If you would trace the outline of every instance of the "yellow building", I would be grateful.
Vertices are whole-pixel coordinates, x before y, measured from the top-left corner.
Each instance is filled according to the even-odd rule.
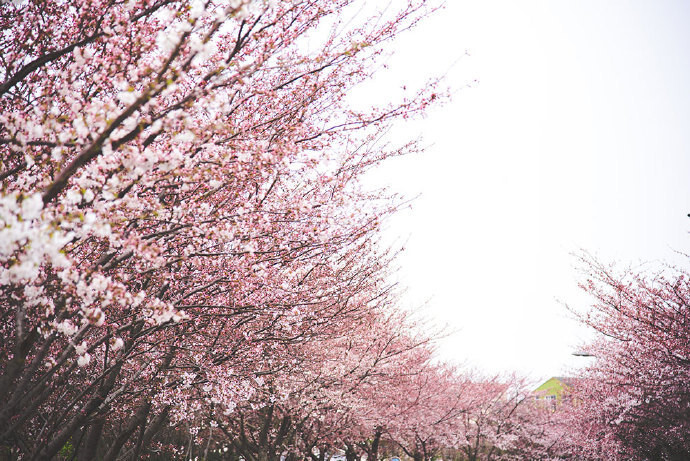
[[[574,385],[575,378],[567,377],[552,377],[534,390],[535,399],[549,401],[553,402],[561,400],[565,392]]]

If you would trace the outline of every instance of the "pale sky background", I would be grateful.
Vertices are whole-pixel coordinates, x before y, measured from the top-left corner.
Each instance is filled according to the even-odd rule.
[[[386,239],[407,241],[406,250],[400,259],[400,281],[409,288],[404,301],[412,307],[428,301],[425,314],[459,331],[440,343],[441,358],[471,364],[489,372],[517,370],[538,379],[567,374],[570,367],[587,360],[570,355],[587,336],[559,301],[583,308],[589,300],[579,291],[572,253],[585,248],[607,262],[669,261],[688,265],[674,250],[690,251],[690,43],[690,1],[551,1],[449,0],[445,9],[399,41],[390,70],[382,73],[364,92],[386,96],[391,86],[420,85],[424,78],[448,71],[446,83],[456,90],[452,102],[392,136],[403,136],[417,130],[431,147],[422,155],[395,160],[371,176],[373,181],[410,196],[421,194],[410,211],[399,214],[389,223]]]

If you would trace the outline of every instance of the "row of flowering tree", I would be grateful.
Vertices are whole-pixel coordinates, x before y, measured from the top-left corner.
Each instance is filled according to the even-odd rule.
[[[598,333],[598,339],[585,349],[592,357],[592,363],[581,374],[570,391],[569,399],[558,410],[563,448],[573,456],[585,460],[649,460],[678,461],[690,458],[690,277],[685,270],[666,266],[655,271],[624,270],[603,264],[587,256],[583,260],[588,276],[582,287],[593,296],[594,304],[590,310],[579,313],[582,321]]]
[[[570,379],[564,393],[554,401],[536,401],[528,411],[534,417],[541,411],[542,416],[531,420],[537,424],[526,426],[525,438],[519,449],[528,451],[530,459],[549,459],[591,461],[678,461],[690,459],[690,299],[690,276],[685,270],[668,266],[657,267],[657,271],[625,269],[604,264],[586,254],[581,260],[586,275],[581,287],[592,296],[593,304],[589,309],[572,309],[582,322],[596,333],[595,340],[584,348],[585,355],[590,356],[590,364]]]
[[[380,220],[396,207],[389,199],[362,190],[358,181],[364,171],[389,156],[414,150],[414,145],[388,150],[376,143],[389,120],[421,110],[432,96],[421,94],[409,100],[357,114],[343,103],[347,92],[364,78],[383,45],[426,13],[422,2],[411,2],[362,22],[350,1],[64,1],[3,1],[1,7],[0,120],[0,332],[0,443],[12,456],[48,460],[69,447],[81,459],[139,459],[167,427],[184,428],[192,447],[209,427],[240,433],[224,417],[267,406],[263,403],[314,399],[299,408],[305,410],[328,398],[327,369],[309,374],[306,365],[340,362],[358,323],[375,329],[390,328],[391,290],[384,281],[390,256],[375,246]]]
[[[432,84],[408,99],[360,112],[348,108],[346,95],[369,75],[386,44],[430,12],[423,0],[404,1],[378,11],[353,0],[48,0],[19,0],[0,4],[0,408],[0,457],[7,459],[125,459],[195,457],[273,461],[281,458],[322,460],[343,449],[349,459],[378,459],[381,444],[392,444],[419,461],[428,461],[442,448],[472,439],[494,445],[511,430],[501,423],[492,439],[477,428],[489,407],[504,408],[506,388],[491,388],[488,405],[472,379],[433,360],[431,342],[396,307],[395,291],[386,281],[393,254],[377,244],[380,222],[397,207],[393,198],[361,187],[362,173],[389,157],[417,150],[414,143],[390,148],[379,142],[389,123],[421,111],[436,97]],[[476,434],[459,439],[462,430]]]

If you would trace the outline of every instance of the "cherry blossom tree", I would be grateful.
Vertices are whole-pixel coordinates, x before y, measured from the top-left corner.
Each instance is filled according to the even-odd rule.
[[[455,420],[467,410],[464,399],[466,395],[462,377],[453,368],[442,365],[428,365],[418,372],[400,381],[396,397],[389,408],[391,412],[386,429],[388,434],[405,454],[416,461],[428,461],[434,458],[442,448],[448,446],[449,438]]]
[[[690,377],[690,353],[688,313],[690,286],[687,272],[674,268],[665,268],[658,273],[641,273],[631,270],[622,272],[591,259],[584,258],[589,276],[583,287],[593,296],[595,303],[590,311],[580,314],[582,321],[599,333],[599,339],[585,349],[596,359],[583,375],[580,386],[576,386],[570,418],[573,445],[586,459],[647,459],[674,460],[687,459],[690,454],[687,435],[690,431],[690,395],[687,383]]]
[[[490,379],[475,379],[464,384],[469,398],[465,405],[466,410],[458,421],[456,437],[452,445],[462,452],[467,461],[474,461],[488,459],[497,459],[502,450],[507,449],[506,445],[514,439],[513,429],[521,406],[527,397],[523,394],[524,389],[502,382],[497,378]]]
[[[209,382],[200,388],[185,383],[187,398],[180,403],[196,402],[193,406],[188,405],[186,418],[167,431],[166,444],[160,448],[170,454],[184,454],[186,458],[220,450],[224,453],[253,460],[276,460],[283,456],[290,459],[312,458],[316,461],[325,459],[348,443],[361,444],[360,440],[368,435],[366,429],[374,402],[370,399],[373,389],[388,390],[387,381],[404,368],[409,373],[408,359],[427,347],[428,340],[410,338],[405,334],[411,326],[404,323],[404,316],[376,311],[364,318],[350,322],[348,330],[334,329],[330,336],[324,335],[298,345],[294,343],[272,357],[272,372],[255,369],[256,377],[249,385],[251,392],[246,400],[230,411],[207,398]],[[188,426],[191,422],[198,431],[190,432]]]
[[[29,459],[49,459],[69,445],[81,459],[139,459],[171,424],[193,435],[208,430],[198,425],[197,415],[207,406],[226,413],[258,397],[257,379],[301,363],[285,363],[299,347],[367,315],[389,290],[385,278],[389,255],[377,248],[376,235],[382,217],[396,208],[387,197],[361,189],[358,178],[385,158],[416,150],[415,144],[390,149],[377,143],[388,122],[422,111],[435,96],[433,85],[403,101],[361,113],[347,108],[347,92],[366,78],[384,45],[427,13],[422,1],[405,2],[394,12],[387,10],[368,21],[347,21],[356,1],[137,0],[127,1],[10,1],[0,5],[0,180],[0,335],[0,444],[6,452]]]
[[[557,459],[560,437],[552,408],[539,402],[531,390],[530,382],[516,374],[501,376],[485,377],[476,372],[463,371],[457,372],[455,394],[459,397],[456,411],[444,426],[440,426],[434,434],[437,438],[444,433],[443,443],[441,452],[444,457],[466,461],[540,459]],[[450,409],[447,404],[440,407]]]
[[[308,342],[301,349],[300,366],[288,368],[283,376],[272,376],[264,389],[266,395],[217,421],[228,436],[235,434],[232,438],[238,449],[248,459],[277,459],[281,456],[300,458],[312,458],[316,461],[327,459],[338,450],[349,447],[366,451],[369,459],[377,459],[377,447],[381,439],[381,424],[376,418],[380,413],[379,402],[371,397],[380,394],[389,395],[393,387],[389,384],[402,374],[412,372],[414,363],[418,356],[428,356],[428,338],[407,336],[411,326],[405,324],[405,317],[398,314],[390,315],[371,315],[359,322],[352,322],[348,331],[339,331],[327,339]],[[260,447],[268,447],[268,452],[261,454]],[[366,442],[371,433],[374,440]]]

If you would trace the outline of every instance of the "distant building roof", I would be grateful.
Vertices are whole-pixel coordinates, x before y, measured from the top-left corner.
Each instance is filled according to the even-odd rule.
[[[537,394],[537,398],[544,398],[550,396],[555,396],[556,398],[560,398],[566,389],[570,388],[576,385],[578,378],[570,377],[552,377],[533,391]]]

